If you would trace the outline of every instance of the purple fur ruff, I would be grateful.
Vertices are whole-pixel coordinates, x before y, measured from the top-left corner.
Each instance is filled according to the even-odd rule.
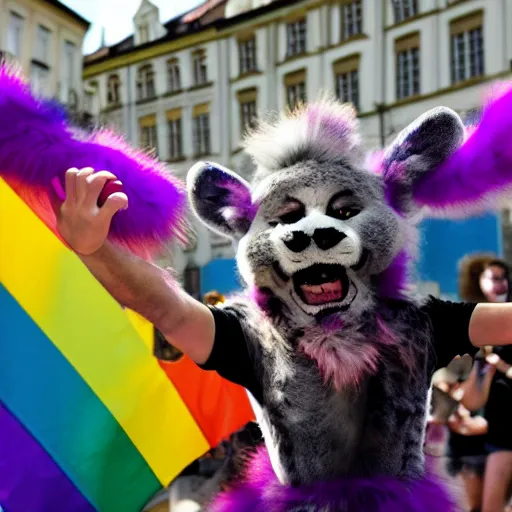
[[[501,86],[497,95],[491,96],[484,110],[479,125],[469,131],[469,135],[459,149],[444,163],[424,176],[414,187],[413,196],[417,204],[428,206],[433,212],[438,211],[442,214],[460,217],[470,214],[477,214],[487,210],[495,210],[500,207],[498,201],[505,194],[511,192],[512,182],[512,146],[510,139],[512,128],[512,84],[508,83]]]
[[[406,296],[406,292],[408,283],[408,267],[413,257],[405,251],[401,251],[394,259],[391,263],[380,275],[376,276],[376,283],[378,290],[378,296],[383,298],[398,299],[402,299]]]
[[[70,168],[92,167],[96,170],[110,170],[123,184],[123,190],[129,198],[129,208],[116,214],[113,219],[110,236],[115,241],[126,245],[131,248],[141,247],[147,251],[158,249],[174,235],[183,236],[182,216],[185,203],[185,191],[180,182],[170,175],[162,164],[144,154],[129,147],[122,139],[107,131],[86,135],[68,125],[63,111],[52,102],[35,98],[19,72],[3,63],[0,67],[0,116],[4,121],[0,126],[0,177],[18,185],[18,191],[29,189],[43,191],[46,196],[50,195],[52,178],[57,177],[63,183],[66,170]],[[44,205],[32,204],[34,210],[43,209]]]
[[[433,476],[428,475],[416,480],[407,480],[393,477],[381,476],[370,478],[340,478],[333,481],[298,487],[284,486],[280,484],[272,468],[266,449],[261,447],[249,465],[244,481],[237,484],[230,490],[218,495],[208,509],[208,512],[382,512],[455,512],[457,507],[440,480]]]

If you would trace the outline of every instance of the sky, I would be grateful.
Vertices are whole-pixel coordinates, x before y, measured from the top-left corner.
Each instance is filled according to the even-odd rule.
[[[105,29],[106,44],[111,45],[123,39],[133,32],[132,18],[140,4],[140,0],[59,0],[92,23],[84,42],[83,53],[90,54],[99,48],[101,41],[102,30]],[[151,0],[160,10],[160,21],[164,22],[200,4],[203,0]]]

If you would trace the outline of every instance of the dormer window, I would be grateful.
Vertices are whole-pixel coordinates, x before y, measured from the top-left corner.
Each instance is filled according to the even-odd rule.
[[[156,97],[155,89],[155,76],[152,64],[148,64],[141,67],[138,72],[137,89],[137,100],[140,101],[151,99]]]
[[[140,44],[144,44],[148,42],[149,42],[149,26],[147,22],[145,22],[139,26],[139,38]]]

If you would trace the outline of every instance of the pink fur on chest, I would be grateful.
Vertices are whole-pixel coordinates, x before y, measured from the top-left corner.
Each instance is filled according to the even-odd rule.
[[[338,391],[344,388],[358,386],[367,377],[376,373],[383,348],[386,347],[399,345],[398,340],[391,329],[384,324],[381,320],[377,318],[377,336],[368,337],[354,329],[344,329],[341,323],[336,326],[332,325],[316,326],[306,329],[303,337],[299,343],[300,348],[305,354],[316,362],[321,373],[326,382],[331,382]]]

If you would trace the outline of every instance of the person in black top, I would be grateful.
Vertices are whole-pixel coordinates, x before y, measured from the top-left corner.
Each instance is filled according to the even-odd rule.
[[[483,512],[503,509],[510,495],[510,489],[512,482],[512,371],[510,367],[512,360],[512,346],[495,348],[486,350],[486,365],[482,368],[489,368],[489,373],[483,379],[471,378],[463,386],[465,394],[461,402],[472,410],[484,409],[484,416],[488,424],[486,440],[487,461],[485,471],[483,498]],[[465,258],[461,263],[460,294],[463,299],[477,302],[500,303],[511,300],[510,267],[503,261],[489,255],[478,255]]]
[[[485,378],[481,379],[481,363],[480,350],[471,369],[472,363],[470,356],[457,358],[446,368],[440,370],[434,375],[433,384],[432,407],[432,418],[428,428],[444,428],[448,436],[446,447],[447,462],[446,467],[449,475],[460,478],[463,483],[466,501],[470,512],[477,512],[481,510],[483,490],[483,479],[486,457],[485,444],[487,428],[487,421],[481,416],[472,414],[460,403],[464,396],[464,388],[465,382],[470,382],[474,379],[483,380],[482,386],[490,386],[493,367],[487,372]]]

